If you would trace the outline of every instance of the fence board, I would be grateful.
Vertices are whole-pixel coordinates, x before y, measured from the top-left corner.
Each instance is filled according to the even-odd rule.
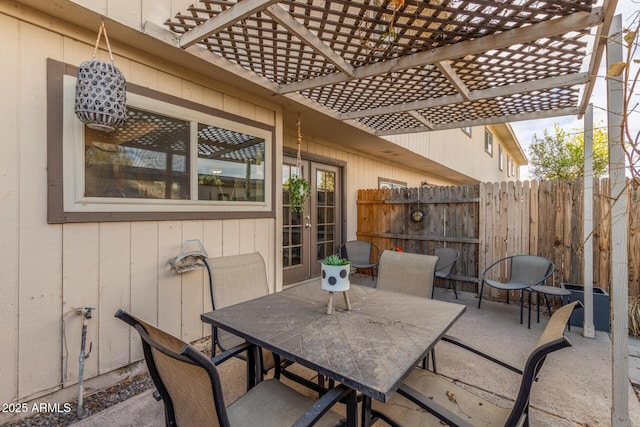
[[[403,189],[362,190],[358,191],[358,238],[371,241],[383,250],[398,246],[409,252],[424,253],[438,246],[454,246],[461,254],[453,274],[460,283],[463,290],[476,291],[483,271],[493,262],[505,256],[526,253],[539,255],[551,259],[557,267],[552,284],[559,286],[561,282],[582,283],[583,243],[582,221],[584,203],[581,180],[569,181],[545,181],[486,183],[470,186]],[[594,285],[609,291],[610,273],[610,199],[607,179],[594,182],[594,263],[593,267]],[[629,231],[629,294],[636,297],[640,292],[640,181],[630,182],[628,193]],[[418,208],[426,214],[421,222],[411,222],[410,213]],[[497,299],[506,297],[505,293],[492,288],[487,290],[485,297]],[[494,278],[504,278],[508,272],[500,270]]]

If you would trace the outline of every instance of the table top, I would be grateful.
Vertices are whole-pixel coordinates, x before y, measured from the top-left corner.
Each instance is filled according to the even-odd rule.
[[[321,290],[320,281],[314,281],[259,298],[203,314],[202,320],[229,331],[255,344],[311,369],[380,401],[385,402],[410,372],[427,354],[467,308],[463,305],[352,285],[349,294],[352,310],[347,312],[341,292],[334,294],[334,314],[326,315],[329,293]]]

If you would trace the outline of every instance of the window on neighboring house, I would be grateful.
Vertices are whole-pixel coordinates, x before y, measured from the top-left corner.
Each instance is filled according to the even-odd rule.
[[[487,129],[485,129],[485,137],[484,146],[485,150],[488,154],[493,155],[493,134]]]
[[[81,123],[74,115],[75,76],[67,72],[62,81],[62,122],[60,147],[49,147],[59,150],[51,167],[55,178],[58,166],[63,172],[59,193],[49,198],[49,222],[101,221],[106,220],[197,219],[240,217],[273,216],[273,131],[271,127],[198,104],[129,84],[127,96],[127,121],[123,127],[111,133],[93,129]],[[50,144],[57,140],[55,130],[50,128]]]
[[[508,155],[507,157],[507,176],[511,176],[512,174],[512,160]]]
[[[390,179],[378,177],[378,188],[389,188],[393,189],[398,188],[407,188],[407,183],[405,182]]]
[[[467,136],[471,137],[472,133],[472,127],[468,126],[466,127],[462,127],[461,129]]]
[[[511,160],[510,165],[510,175],[515,177],[518,178],[519,178],[518,174],[518,170],[516,165],[514,161],[510,159]]]
[[[502,146],[499,146],[498,149],[498,162],[499,170],[502,171],[504,170],[504,155],[503,151]]]

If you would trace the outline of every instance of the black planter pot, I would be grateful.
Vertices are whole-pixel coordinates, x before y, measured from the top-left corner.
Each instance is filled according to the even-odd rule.
[[[595,329],[601,331],[609,332],[610,328],[610,296],[603,288],[593,287],[593,317]],[[570,291],[571,295],[566,298],[565,302],[569,302],[578,300],[584,303],[584,286],[579,284],[561,283],[561,287]],[[583,327],[584,319],[583,310],[578,310],[572,314],[570,321],[571,326]]]

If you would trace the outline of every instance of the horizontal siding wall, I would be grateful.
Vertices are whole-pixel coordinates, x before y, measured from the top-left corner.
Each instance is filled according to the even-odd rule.
[[[455,129],[433,132],[427,132],[389,136],[385,138],[424,157],[434,161],[475,179],[481,182],[499,182],[505,180],[514,180],[516,177],[509,177],[507,173],[507,151],[504,147],[503,170],[499,170],[499,146],[504,145],[497,134],[493,132],[493,155],[487,153],[484,148],[485,126],[472,127],[471,137],[460,129]]]
[[[118,308],[123,308],[163,328],[187,341],[194,341],[211,333],[200,321],[200,314],[211,309],[206,270],[198,270],[179,275],[170,269],[169,260],[178,254],[185,240],[199,239],[211,257],[259,251],[266,260],[270,290],[275,290],[280,276],[281,257],[276,255],[279,218],[202,221],[162,221],[49,225],[47,221],[47,115],[46,106],[47,58],[75,65],[91,57],[96,34],[77,34],[77,29],[55,20],[46,21],[31,13],[29,23],[3,13],[9,5],[0,6],[0,52],[6,64],[0,70],[3,93],[0,117],[3,133],[0,190],[0,250],[0,324],[4,327],[0,337],[0,402],[26,401],[77,383],[81,332],[80,307],[92,307],[96,309],[88,324],[87,344],[93,342],[93,352],[86,361],[84,375],[86,379],[120,368],[142,358],[139,340],[129,327],[112,316]],[[129,82],[216,108],[281,129],[281,116],[278,108],[267,101],[256,100],[255,96],[232,92],[205,77],[184,73],[186,78],[178,78],[180,70],[162,61],[123,47],[121,52],[115,50],[115,62]],[[109,1],[106,8],[118,3],[121,11],[126,2]],[[277,152],[281,152],[281,136],[274,140]],[[274,162],[278,176],[281,157],[277,156]],[[281,202],[281,195],[276,194],[276,207]]]

